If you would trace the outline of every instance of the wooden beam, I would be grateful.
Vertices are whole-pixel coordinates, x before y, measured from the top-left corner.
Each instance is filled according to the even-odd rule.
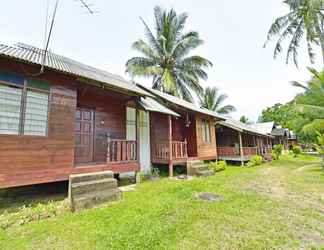
[[[243,150],[242,135],[240,131],[239,134],[239,141],[240,151],[241,165],[244,166],[244,159],[243,161],[244,154]]]
[[[173,165],[172,156],[173,158],[172,153],[172,119],[171,115],[168,115],[168,134],[169,150],[169,177],[173,177]]]
[[[136,134],[137,150],[137,160],[139,164],[140,167],[140,114],[138,109],[136,107]]]

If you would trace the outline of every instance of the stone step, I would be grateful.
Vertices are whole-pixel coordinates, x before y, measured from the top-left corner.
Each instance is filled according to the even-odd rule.
[[[195,166],[191,167],[196,170],[194,171],[201,171],[208,170],[208,167],[204,164]]]
[[[197,160],[193,161],[188,161],[188,165],[192,166],[192,167],[204,164],[203,161]]]
[[[197,172],[197,176],[207,177],[208,176],[214,175],[214,171],[212,170],[205,170],[203,171],[199,171]]]
[[[81,174],[70,175],[70,180],[71,184],[83,182],[85,182],[97,180],[109,178],[113,178],[114,176],[113,172],[111,171],[100,171],[102,172],[98,172]]]
[[[112,189],[107,191],[103,191],[99,192],[89,193],[76,197],[72,199],[72,208],[71,206],[72,211],[76,211],[81,210],[87,208],[91,208],[95,206],[95,205],[102,204],[102,203],[116,201],[121,199],[122,192],[117,188],[116,189]]]
[[[97,192],[104,190],[116,189],[118,186],[117,180],[112,178],[107,178],[105,179],[101,179],[83,182],[76,183],[72,183],[71,186],[71,191],[75,197],[86,193]]]

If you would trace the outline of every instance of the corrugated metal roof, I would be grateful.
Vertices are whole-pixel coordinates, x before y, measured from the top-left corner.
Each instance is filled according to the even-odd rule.
[[[257,130],[264,134],[268,134],[270,135],[274,127],[274,122],[265,122],[261,123],[258,123],[249,125],[254,129]]]
[[[225,120],[225,118],[215,112],[205,109],[198,107],[194,104],[186,101],[180,98],[170,95],[154,89],[150,88],[147,87],[140,84],[137,85],[141,87],[145,90],[151,93],[156,96],[161,98],[166,101],[170,102],[186,109],[200,113],[204,114],[223,120]]]
[[[90,66],[76,61],[63,56],[58,55],[51,52],[47,52],[47,57],[45,61],[45,67],[56,70],[61,72],[66,73],[96,81],[106,84],[108,86],[114,87],[132,92],[141,95],[146,96],[150,94],[138,87],[134,84],[129,82],[120,76]],[[4,56],[20,60],[26,62],[34,64],[41,65],[43,60],[44,50],[38,48],[33,46],[21,43],[16,44],[18,45],[11,46],[0,44],[0,56]]]
[[[147,98],[141,98],[140,103],[143,108],[148,111],[161,113],[168,114],[178,117],[180,117],[180,115],[173,111],[167,108],[159,103],[155,100],[149,97],[145,97]]]
[[[272,131],[271,135],[276,136],[284,136],[289,137],[289,130],[285,128],[276,128]]]
[[[251,125],[245,124],[232,118],[228,117],[225,121],[223,121],[217,123],[226,127],[229,127],[240,132],[246,132],[254,134],[256,134],[264,136],[269,136],[270,138],[270,135],[263,133],[258,130],[254,129]]]

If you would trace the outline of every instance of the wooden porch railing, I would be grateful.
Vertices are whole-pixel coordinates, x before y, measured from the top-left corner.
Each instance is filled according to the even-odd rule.
[[[257,147],[243,147],[243,154],[246,155],[256,155],[257,153]]]
[[[175,159],[185,159],[188,157],[187,150],[187,143],[185,140],[184,142],[180,141],[172,141],[172,158]],[[155,143],[154,146],[154,153],[153,157],[156,159],[169,159],[169,143],[167,142],[163,142],[161,143]]]
[[[118,163],[128,162],[132,162],[137,161],[138,157],[137,156],[137,141],[133,140],[122,140],[110,139],[108,141],[107,158],[107,162]]]
[[[225,147],[217,147],[217,152],[219,156],[240,156],[240,149],[237,147],[223,146]],[[245,156],[256,155],[257,153],[257,147],[243,147],[243,153]]]

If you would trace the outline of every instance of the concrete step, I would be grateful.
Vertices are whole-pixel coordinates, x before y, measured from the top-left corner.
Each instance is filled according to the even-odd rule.
[[[196,170],[194,171],[201,171],[208,170],[208,167],[204,164],[195,166],[191,167]]]
[[[81,210],[87,208],[91,208],[98,204],[101,204],[105,202],[109,202],[116,201],[121,199],[122,192],[117,188],[118,189],[113,189],[111,190],[84,194],[80,196],[73,198],[72,207],[72,211],[76,211]]]
[[[99,172],[89,173],[82,174],[70,175],[70,180],[71,184],[83,182],[85,182],[97,180],[109,178],[113,178],[114,176],[113,172],[111,171],[103,171]]]
[[[212,170],[205,170],[203,171],[199,171],[197,172],[197,176],[198,176],[201,177],[199,176],[205,177],[214,175],[214,171]]]
[[[101,179],[83,182],[76,183],[72,183],[71,186],[71,191],[75,197],[86,193],[97,192],[104,190],[116,189],[118,186],[117,180],[112,178],[107,178],[105,179]]]
[[[204,162],[200,160],[196,160],[192,161],[188,161],[188,163],[187,164],[193,167],[196,166],[205,164],[204,163]]]

